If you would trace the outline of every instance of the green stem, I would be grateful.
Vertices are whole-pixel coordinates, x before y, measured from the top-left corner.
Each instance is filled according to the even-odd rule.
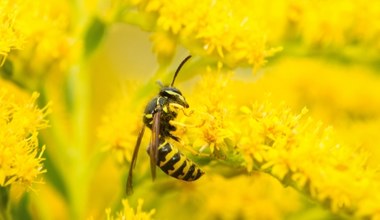
[[[87,188],[89,184],[88,167],[88,160],[87,151],[89,148],[89,128],[90,100],[91,98],[89,92],[89,77],[87,67],[87,63],[84,61],[71,71],[68,76],[69,80],[69,85],[70,107],[70,124],[73,132],[70,134],[72,155],[68,155],[69,162],[72,163],[67,165],[69,173],[66,173],[66,182],[68,190],[71,207],[71,219],[83,219],[88,192]]]
[[[11,220],[10,207],[10,199],[9,194],[10,190],[10,186],[5,186],[7,187],[0,187],[0,220]]]

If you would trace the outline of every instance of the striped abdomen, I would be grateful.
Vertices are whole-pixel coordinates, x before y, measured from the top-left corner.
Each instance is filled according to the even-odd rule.
[[[175,178],[186,181],[192,181],[196,180],[201,177],[205,172],[199,168],[194,162],[189,159],[176,148],[171,145],[170,143],[166,141],[160,142],[158,149],[158,157],[157,166],[163,171],[167,174]]]

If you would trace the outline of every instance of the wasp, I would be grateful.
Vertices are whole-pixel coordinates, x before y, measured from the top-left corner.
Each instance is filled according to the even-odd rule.
[[[177,110],[188,108],[189,105],[179,89],[178,89],[173,86],[176,78],[183,65],[192,57],[188,55],[180,64],[176,70],[170,86],[161,86],[161,88],[158,95],[147,104],[144,111],[143,120],[144,125],[138,135],[135,147],[133,153],[128,175],[126,186],[126,192],[130,195],[133,191],[132,182],[133,170],[135,166],[142,138],[144,134],[145,127],[148,127],[152,133],[150,142],[147,151],[150,157],[150,163],[152,179],[153,181],[156,176],[156,166],[157,166],[168,175],[181,180],[188,181],[193,181],[198,179],[205,173],[197,165],[178,150],[178,149],[168,142],[168,138],[178,142],[181,140],[170,132],[176,131],[176,127],[169,122],[173,120],[177,117]]]

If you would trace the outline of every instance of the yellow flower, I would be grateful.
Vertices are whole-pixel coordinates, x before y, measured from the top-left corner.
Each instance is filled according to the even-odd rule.
[[[129,94],[127,95],[115,100],[109,104],[107,111],[103,118],[102,123],[98,130],[98,136],[105,144],[105,150],[110,150],[114,153],[118,162],[122,164],[126,161],[131,161],[133,149],[139,130],[143,125],[142,118],[143,114],[143,103],[141,101],[137,101],[134,97],[138,91],[130,84],[129,87],[129,91],[123,91]]]
[[[0,169],[0,186],[8,186],[14,183],[20,183],[29,187],[34,182],[38,182],[38,176],[45,171],[42,165],[43,160],[42,155],[44,147],[40,148],[38,142],[38,131],[47,126],[47,122],[44,118],[48,108],[39,109],[36,105],[37,93],[35,93],[30,97],[25,93],[6,82],[0,80]]]
[[[246,176],[242,175],[230,178],[227,178],[212,174],[207,174],[207,180],[197,186],[196,195],[193,195],[191,199],[197,199],[203,210],[208,210],[203,213],[195,214],[197,219],[253,219],[282,219],[287,215],[299,210],[301,206],[298,193],[290,188],[284,188],[280,183],[269,176],[264,174],[255,173],[251,176]],[[285,197],[287,202],[282,202]],[[185,219],[192,219],[188,217]]]
[[[253,94],[269,89],[272,93],[271,100],[286,100],[291,105],[297,108],[303,105],[307,104],[314,118],[318,118],[334,126],[334,132],[327,130],[323,136],[330,137],[330,144],[326,144],[327,140],[322,141],[324,148],[312,151],[318,163],[331,164],[331,169],[322,168],[321,172],[325,175],[332,175],[329,182],[323,181],[312,171],[313,177],[319,179],[316,183],[320,189],[312,191],[314,195],[321,193],[320,197],[327,201],[330,196],[334,197],[332,207],[335,211],[341,206],[352,207],[356,216],[370,216],[374,218],[378,214],[377,195],[377,190],[379,186],[379,178],[375,176],[378,171],[378,161],[380,154],[379,147],[378,130],[380,111],[380,103],[378,97],[380,85],[380,79],[376,72],[370,68],[352,64],[343,66],[326,61],[301,58],[283,59],[267,71],[266,76],[255,87],[252,91]],[[291,178],[306,185],[311,184],[309,177],[305,178],[305,174],[296,174]],[[330,145],[329,157],[317,156],[325,151]],[[258,99],[260,95],[253,95],[252,99]],[[301,164],[306,165],[309,161],[305,160]],[[286,75],[282,73],[284,69],[288,70]],[[346,189],[340,188],[343,182]],[[327,191],[321,194],[322,188]],[[334,148],[334,140],[338,145]],[[310,141],[304,144],[312,145]]]
[[[111,214],[111,209],[107,209],[106,212],[107,216],[107,220],[122,220],[126,219],[131,220],[148,220],[152,219],[153,214],[154,216],[155,211],[154,209],[148,212],[146,212],[142,211],[143,202],[142,198],[138,200],[138,204],[136,210],[133,209],[130,205],[127,199],[123,199],[122,202],[123,207],[122,211],[119,212],[114,215]]]
[[[215,142],[217,144],[202,145],[201,150],[215,155],[214,146],[218,151],[217,157],[234,166],[245,165],[249,171],[253,169],[266,172],[277,178],[285,185],[289,185],[327,206],[334,212],[357,215],[359,204],[375,200],[367,190],[372,183],[377,190],[380,182],[375,176],[378,171],[377,167],[369,165],[367,150],[345,142],[340,143],[338,137],[331,127],[326,127],[310,118],[304,119],[307,109],[303,109],[299,114],[292,113],[291,109],[282,104],[274,104],[269,101],[254,101],[248,97],[256,94],[243,94],[259,82],[242,82],[231,80],[220,81],[218,76],[204,77],[201,83],[207,86],[197,88],[188,98],[194,97],[194,112],[188,119],[187,124],[203,121],[192,128],[190,125],[182,135],[189,145],[194,146],[202,141],[196,141],[196,136],[205,143]],[[212,149],[205,151],[204,145]],[[239,158],[245,159],[243,164]],[[376,215],[376,211],[369,216]]]
[[[15,1],[5,0],[0,3],[0,21],[1,19],[0,33],[2,37],[0,41],[0,53],[4,57],[13,49],[23,49],[27,48],[32,49],[34,54],[32,65],[41,65],[40,60],[45,62],[48,60],[57,59],[67,46],[68,43],[64,31],[68,24],[68,20],[67,5],[62,1],[58,1],[53,4],[46,2],[26,0],[27,1],[13,0]]]
[[[0,60],[0,67],[3,64],[8,54],[11,49],[18,49],[22,47],[24,40],[25,36],[23,35],[22,31],[15,27],[15,20],[19,12],[16,6],[13,1],[5,0],[0,2],[0,22],[1,20],[0,29],[0,35],[2,36],[0,42],[0,55],[2,56]]]
[[[179,0],[173,1],[168,1],[156,0],[154,1],[145,1],[133,2],[140,11],[140,13],[150,19],[150,30],[155,34],[153,40],[155,51],[159,56],[168,57],[168,53],[174,53],[172,43],[165,43],[168,47],[167,49],[160,45],[162,37],[165,37],[165,42],[177,42],[189,49],[192,54],[200,55],[230,66],[249,65],[257,67],[263,64],[266,58],[279,51],[279,48],[268,48],[267,43],[266,31],[270,28],[263,25],[259,17],[251,11],[256,7],[256,3],[251,1],[232,1],[226,0],[218,1],[206,0],[208,1],[191,0],[183,1]]]
[[[247,99],[256,100],[263,100],[262,91],[270,91],[271,95],[270,98],[272,102],[277,102],[286,101],[287,104],[294,109],[298,109],[307,106],[311,116],[333,126],[337,134],[342,141],[359,145],[371,153],[372,156],[368,158],[368,162],[375,166],[380,156],[380,152],[378,148],[380,141],[377,137],[377,127],[379,123],[380,113],[380,100],[377,98],[380,93],[380,78],[375,70],[367,67],[355,64],[345,65],[341,65],[325,60],[317,60],[309,58],[286,58],[266,69],[264,75],[255,86],[250,88],[251,92]],[[283,70],[287,70],[285,75]]]
[[[194,88],[195,94],[189,96],[188,99],[191,104],[190,108],[195,110],[189,117],[184,116],[189,126],[184,128],[189,131],[187,133],[192,135],[185,135],[184,141],[191,143],[193,147],[198,148],[201,146],[204,149],[209,148],[211,153],[217,156],[226,156],[218,154],[224,149],[221,145],[224,145],[226,139],[233,139],[234,132],[230,131],[234,128],[229,117],[232,112],[237,111],[231,101],[231,96],[228,89],[226,89],[227,83],[231,74],[228,76],[208,74],[202,77],[199,84]],[[207,102],[207,106],[203,104]],[[179,136],[183,136],[181,133]]]
[[[74,38],[74,32],[71,28],[70,23],[72,16],[69,6],[69,2],[64,0],[51,2],[28,0],[5,0],[0,3],[0,34],[2,36],[0,40],[0,65],[7,58],[7,64],[3,69],[5,73],[11,80],[16,82],[20,85],[34,91],[40,89],[47,80],[63,82],[63,79],[57,79],[63,72],[67,71],[67,66],[77,59],[80,52],[80,40]],[[55,73],[54,78],[47,78],[43,76]]]
[[[289,13],[290,17],[300,34],[307,43],[319,45],[325,45],[344,46],[353,42],[365,45],[369,43],[375,45],[379,50],[380,42],[375,36],[379,34],[379,25],[375,21],[379,19],[380,9],[380,4],[377,2],[373,4],[369,4],[365,1],[349,0],[351,1],[337,1],[333,2],[321,1],[289,1],[290,10]]]
[[[216,1],[209,0],[205,1],[193,0],[179,1],[166,1],[162,0],[142,1],[128,1],[129,6],[124,19],[131,23],[139,25],[146,30],[152,32],[154,49],[159,58],[172,58],[176,44],[183,46],[193,54],[216,61],[232,67],[250,65],[258,67],[264,63],[266,58],[270,57],[279,50],[278,45],[283,46],[289,51],[302,45],[301,51],[309,48],[339,48],[341,53],[345,57],[358,57],[362,60],[363,52],[366,57],[375,57],[380,47],[380,42],[378,38],[380,31],[379,25],[375,22],[379,20],[380,8],[380,3],[367,4],[368,2],[355,0],[331,2],[323,1],[277,0],[269,2],[261,0],[253,1],[232,1],[228,0]],[[292,42],[302,42],[296,45]],[[288,41],[293,43],[287,45]]]
[[[243,154],[254,158],[254,154],[260,154],[262,161],[255,161],[256,166],[276,177],[285,184],[289,184],[298,189],[310,194],[311,197],[327,204],[334,212],[342,211],[352,212],[355,206],[354,203],[358,202],[363,195],[363,190],[367,189],[367,182],[374,180],[373,175],[377,170],[366,167],[366,161],[367,155],[360,151],[349,146],[342,146],[338,144],[331,133],[331,129],[325,129],[316,123],[310,120],[302,121],[302,115],[292,115],[287,109],[275,108],[265,105],[255,105],[250,107],[246,117],[241,120],[249,121],[255,125],[249,125],[257,130],[248,130],[247,137],[251,137],[250,141],[242,146]],[[258,139],[264,142],[260,143],[249,145]],[[349,165],[345,161],[350,161]],[[345,183],[343,188],[342,183]],[[271,141],[264,141],[267,139]]]

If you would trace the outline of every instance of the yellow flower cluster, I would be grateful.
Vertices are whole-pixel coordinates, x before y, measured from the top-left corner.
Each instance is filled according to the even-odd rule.
[[[8,186],[14,183],[20,183],[29,186],[34,182],[38,182],[37,176],[45,171],[42,164],[43,159],[42,155],[44,147],[40,148],[38,142],[38,131],[47,126],[47,122],[44,118],[48,108],[39,109],[36,105],[37,93],[33,93],[31,97],[24,93],[14,86],[4,81],[0,81],[0,186]]]
[[[236,127],[230,118],[232,113],[236,111],[236,106],[232,101],[232,97],[227,88],[229,78],[232,74],[227,74],[226,76],[218,75],[213,75],[211,81],[211,75],[200,80],[199,85],[195,87],[194,94],[188,97],[189,103],[191,103],[191,109],[195,110],[191,116],[200,116],[198,117],[190,117],[190,121],[184,121],[190,126],[187,126],[182,129],[181,128],[176,131],[179,136],[184,136],[183,140],[188,143],[192,143],[192,147],[196,149],[202,147],[201,151],[209,149],[210,153],[217,157],[219,156],[224,157],[221,146],[227,139],[236,142],[236,137],[234,137],[235,131],[240,128]],[[189,129],[192,131],[190,135],[184,135]],[[178,120],[182,120],[180,116]],[[196,91],[203,91],[199,93]],[[203,103],[209,103],[206,105]]]
[[[201,209],[207,210],[207,212],[192,215],[197,219],[267,219],[278,220],[282,219],[287,215],[296,211],[300,210],[301,206],[298,193],[290,188],[284,188],[280,183],[269,176],[264,174],[255,173],[251,176],[246,176],[242,175],[228,178],[213,174],[211,172],[204,177],[208,178],[201,184],[197,185],[196,195],[186,195],[192,199],[198,201]],[[186,219],[191,219],[191,212]],[[287,202],[283,202],[283,198],[286,198]]]
[[[37,90],[47,78],[42,77],[54,73],[58,76],[61,76],[64,69],[72,60],[80,50],[78,50],[78,40],[75,40],[70,33],[70,12],[68,1],[57,1],[51,2],[28,0],[5,0],[0,2],[0,36],[2,36],[0,40],[0,66],[5,64],[4,69],[5,75],[19,84],[32,90]]]
[[[380,34],[380,27],[377,22],[380,18],[380,5],[377,1],[370,4],[366,1],[352,0],[348,1],[336,1],[332,2],[324,1],[287,1],[289,5],[287,14],[289,19],[295,26],[297,31],[303,38],[305,42],[316,45],[326,45],[343,46],[348,44],[357,43],[374,46],[378,49],[380,49],[380,42],[377,36]]]
[[[5,0],[0,2],[0,22],[1,20],[0,29],[0,35],[2,36],[0,42],[0,57],[1,55],[0,63],[0,67],[3,64],[8,54],[11,49],[16,49],[20,48],[24,40],[24,37],[14,26],[15,19],[18,13],[12,2],[13,1]]]
[[[264,63],[265,59],[280,50],[280,45],[291,50],[297,45],[293,42],[304,42],[302,50],[307,49],[309,45],[313,48],[324,48],[328,50],[332,48],[340,48],[340,55],[351,57],[361,55],[365,49],[365,57],[375,57],[380,47],[380,42],[377,37],[380,33],[380,27],[377,22],[380,18],[380,5],[377,1],[370,4],[366,1],[351,0],[330,2],[326,1],[276,0],[268,2],[263,0],[251,1],[244,0],[240,1],[233,1],[229,0],[215,1],[210,0],[204,1],[195,0],[177,1],[153,0],[155,1],[129,0],[124,20],[137,25],[152,32],[153,47],[159,58],[172,58],[179,43],[192,53],[234,67],[244,65],[260,66]]]
[[[106,145],[104,149],[114,152],[118,162],[123,164],[127,161],[131,161],[133,149],[139,130],[143,127],[142,118],[142,110],[144,103],[140,101],[137,102],[134,98],[136,94],[133,93],[138,91],[130,84],[128,91],[124,91],[129,94],[120,98],[110,104],[107,109],[107,112],[102,119],[102,124],[98,130],[98,136]]]
[[[253,169],[267,172],[278,179],[285,185],[290,185],[326,205],[334,212],[353,214],[359,217],[379,215],[375,208],[369,211],[362,205],[372,202],[370,207],[378,207],[374,201],[376,197],[370,195],[370,191],[379,188],[380,180],[376,175],[378,168],[369,164],[367,150],[352,144],[340,143],[332,129],[310,119],[303,119],[308,110],[304,109],[300,114],[293,114],[289,108],[283,105],[275,105],[267,101],[254,101],[249,98],[249,94],[242,94],[241,91],[246,91],[256,83],[240,83],[232,80],[226,87],[220,88],[226,83],[215,79],[224,77],[212,75],[204,77],[201,84],[189,98],[195,110],[186,123],[200,125],[187,128],[185,134],[187,144],[204,151],[205,146],[209,147],[211,155],[221,158],[235,165],[239,161],[239,155],[245,160],[239,165],[244,165],[249,171]],[[220,96],[213,96],[213,94],[220,94]],[[214,149],[219,149],[216,153]]]
[[[258,170],[263,170],[276,177],[286,185],[288,184],[300,190],[303,190],[312,197],[326,204],[335,212],[341,211],[349,213],[358,212],[358,205],[362,204],[362,200],[367,200],[368,198],[364,196],[369,188],[373,189],[372,180],[380,183],[378,179],[374,178],[378,169],[368,167],[367,160],[367,154],[358,149],[348,146],[339,145],[335,139],[329,128],[325,129],[317,123],[310,120],[301,121],[302,114],[298,115],[292,115],[287,108],[273,108],[273,105],[263,105],[255,105],[244,110],[247,115],[241,119],[249,123],[248,133],[242,136],[249,137],[246,143],[241,143],[242,151],[248,165],[256,166]],[[343,188],[341,183],[345,183]],[[348,165],[346,161],[350,161]]]
[[[351,170],[357,179],[344,182],[344,185],[359,184],[363,184],[352,189],[351,195],[364,197],[351,206],[358,206],[357,214],[370,215],[377,212],[378,208],[375,193],[371,193],[370,190],[378,189],[379,180],[375,175],[371,178],[371,172],[378,172],[378,161],[380,157],[378,132],[378,128],[380,115],[380,102],[377,95],[380,94],[380,77],[370,68],[352,64],[345,66],[338,65],[325,60],[314,61],[310,59],[296,59],[292,58],[281,61],[268,70],[266,75],[256,87],[252,89],[252,93],[268,90],[272,92],[271,100],[285,100],[292,105],[298,107],[307,104],[313,117],[317,117],[328,123],[333,125],[335,129],[335,137],[339,137],[342,147],[348,145],[352,146],[350,150],[355,159],[346,159],[350,162],[342,162],[351,168],[345,171]],[[366,167],[363,171],[355,170],[357,167]],[[281,74],[283,70],[287,70],[287,74]],[[367,181],[370,186],[364,188]],[[360,160],[363,160],[363,165],[360,166]],[[350,166],[356,164],[356,168]],[[369,190],[363,192],[363,188]],[[346,153],[342,152],[348,156],[349,152]]]
[[[133,220],[148,220],[152,219],[153,214],[154,216],[155,211],[154,209],[148,212],[146,212],[142,211],[143,201],[142,199],[139,199],[136,211],[131,207],[127,199],[123,199],[125,200],[122,200],[123,210],[119,212],[114,215],[111,214],[111,209],[107,209],[106,212],[107,216],[107,220],[126,220],[124,219]]]
[[[250,89],[251,95],[247,98],[255,100],[262,100],[261,93],[270,91],[272,102],[279,102],[284,101],[293,108],[298,109],[307,106],[313,118],[317,118],[328,124],[332,124],[340,138],[345,142],[352,143],[361,146],[371,153],[372,156],[368,158],[369,162],[373,165],[377,164],[378,158],[380,158],[380,152],[378,148],[380,141],[377,137],[377,128],[380,118],[380,101],[378,97],[380,93],[380,77],[370,68],[352,64],[345,66],[340,65],[327,60],[315,60],[308,58],[286,58],[267,69],[265,74],[255,86]],[[282,74],[285,69],[287,74]]]
[[[189,49],[191,53],[200,55],[233,67],[242,65],[261,66],[265,61],[265,59],[281,49],[279,48],[268,48],[266,35],[267,27],[260,22],[259,16],[251,11],[256,7],[255,1],[234,1],[226,0],[216,1],[208,0],[204,1],[196,0],[184,0],[168,1],[156,0],[154,1],[130,1],[130,4],[135,5],[147,19],[150,19],[149,27],[153,33],[152,38],[154,45],[154,49],[159,57],[172,57],[175,52],[176,44],[179,43]],[[129,21],[136,23],[136,21]]]
[[[24,1],[18,0],[5,0],[0,2],[0,18],[1,22],[0,29],[0,34],[2,37],[0,41],[0,52],[3,56],[3,63],[10,50],[14,49],[29,48],[34,53],[32,65],[40,65],[50,60],[58,58],[62,52],[68,45],[67,39],[63,39],[67,36],[62,33],[68,25],[68,19],[67,4],[63,1],[58,1],[53,3],[28,0]],[[32,50],[31,45],[35,46]]]

